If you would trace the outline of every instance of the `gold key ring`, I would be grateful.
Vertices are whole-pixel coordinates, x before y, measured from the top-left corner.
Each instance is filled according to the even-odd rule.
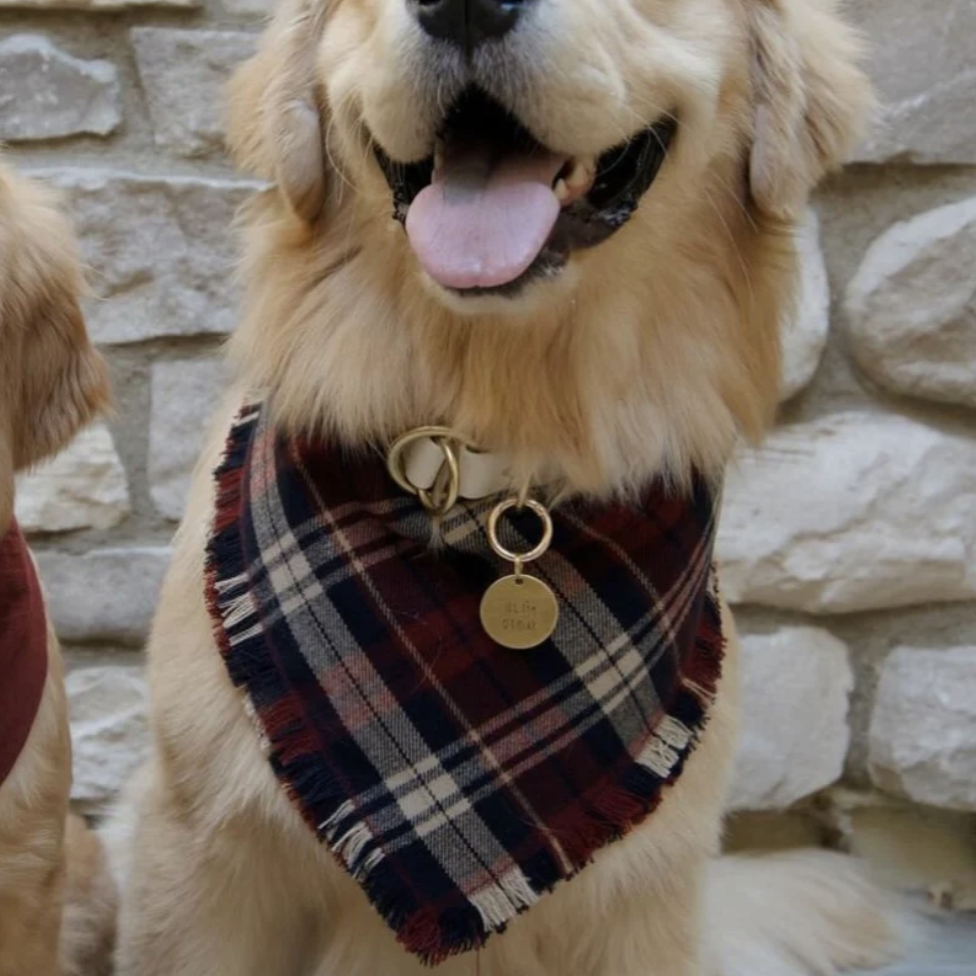
[[[537,560],[546,553],[552,542],[554,530],[551,516],[546,507],[534,499],[526,499],[522,501],[517,497],[512,497],[498,504],[489,515],[487,531],[490,545],[496,554],[507,561],[515,563],[518,570],[523,564]],[[502,545],[497,536],[498,523],[501,515],[513,508],[524,507],[529,509],[540,519],[543,529],[542,539],[534,548],[522,555],[516,554]]]

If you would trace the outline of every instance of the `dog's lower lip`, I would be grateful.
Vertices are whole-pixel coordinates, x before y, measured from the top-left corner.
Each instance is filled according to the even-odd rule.
[[[529,268],[517,278],[503,285],[489,288],[478,287],[465,289],[452,288],[448,289],[453,295],[464,298],[495,297],[515,299],[532,283],[548,277],[552,278],[559,274],[568,260],[569,252],[560,252],[547,245]]]

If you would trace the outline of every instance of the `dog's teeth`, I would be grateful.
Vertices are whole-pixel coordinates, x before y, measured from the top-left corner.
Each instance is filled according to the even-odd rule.
[[[565,180],[568,186],[572,189],[577,190],[585,188],[592,184],[595,175],[596,167],[595,159],[584,159],[582,160],[575,160],[573,165]]]
[[[565,179],[559,179],[555,185],[554,190],[555,195],[560,203],[565,203],[571,196],[570,190]]]

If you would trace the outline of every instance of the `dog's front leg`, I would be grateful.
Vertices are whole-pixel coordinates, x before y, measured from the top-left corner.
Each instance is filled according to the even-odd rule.
[[[700,865],[691,866],[684,877],[673,877],[666,895],[656,893],[646,898],[635,898],[609,913],[599,960],[592,970],[592,976],[715,976],[706,970],[703,955],[701,882],[705,858]]]
[[[304,962],[308,951],[308,914],[301,910],[284,862],[276,861],[280,848],[274,837],[264,838],[255,825],[226,824],[209,830],[177,803],[157,775],[139,801],[138,824],[128,860],[119,928],[116,976],[305,976]]]

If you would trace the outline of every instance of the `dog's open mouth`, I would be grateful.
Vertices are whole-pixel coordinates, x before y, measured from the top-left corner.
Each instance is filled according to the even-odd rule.
[[[445,288],[469,294],[514,293],[529,279],[557,272],[573,250],[599,244],[627,222],[658,173],[677,128],[673,117],[660,121],[622,145],[597,157],[581,158],[557,154],[542,146],[511,114],[479,89],[469,89],[448,113],[430,158],[409,165],[394,162],[378,146],[375,153],[393,193],[396,217],[404,223],[414,253],[431,278]]]

